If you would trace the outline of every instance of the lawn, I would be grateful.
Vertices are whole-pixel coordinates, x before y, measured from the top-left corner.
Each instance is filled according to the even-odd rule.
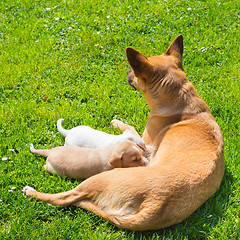
[[[240,239],[240,177],[239,159],[240,139],[239,135],[240,93],[239,71],[240,53],[239,15],[240,2],[235,0],[175,1],[161,0],[138,1],[128,0],[121,1],[71,0],[0,0],[0,172],[0,239]],[[82,124],[111,133],[120,133],[110,127],[110,121],[115,118],[134,126],[142,134],[149,112],[146,101],[141,93],[135,91],[127,84],[126,73],[129,68],[125,54],[125,48],[130,45],[148,56],[160,54],[165,51],[168,45],[178,34],[184,34],[184,50],[183,65],[188,78],[194,85],[197,91],[210,107],[211,111],[221,128],[224,136],[225,146],[225,175],[218,191],[192,215],[182,222],[171,227],[157,231],[143,232],[133,232],[116,228],[92,213],[76,207],[60,208],[24,198],[21,191],[26,184],[32,186],[40,191],[55,193],[69,190],[78,185],[80,181],[50,175],[43,170],[44,158],[31,154],[29,150],[30,142],[38,148],[48,148],[63,145],[64,140],[56,128],[56,121],[60,118],[64,118],[63,127],[70,128]]]

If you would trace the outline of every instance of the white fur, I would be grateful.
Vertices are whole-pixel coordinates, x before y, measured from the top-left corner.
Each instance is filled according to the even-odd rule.
[[[100,148],[105,147],[116,144],[122,142],[126,140],[130,140],[141,146],[145,148],[145,144],[143,140],[138,136],[134,134],[130,131],[129,130],[125,130],[122,134],[118,135],[114,135],[93,129],[90,127],[82,125],[80,126],[75,127],[69,130],[64,129],[61,124],[63,120],[64,119],[59,119],[57,122],[57,128],[60,133],[64,136],[65,136],[65,145],[70,146],[76,146],[88,148]]]
[[[29,191],[37,191],[35,189],[29,186],[25,186],[22,191],[24,192],[22,193],[26,196],[28,196]]]

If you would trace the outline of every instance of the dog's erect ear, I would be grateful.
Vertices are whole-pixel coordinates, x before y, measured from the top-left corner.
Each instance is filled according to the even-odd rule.
[[[122,168],[122,154],[119,154],[115,153],[111,155],[109,162],[112,167],[117,168]]]
[[[145,55],[144,55],[133,48],[129,47],[127,47],[126,52],[127,58],[130,65],[133,70],[136,77],[138,77],[142,75],[144,75],[144,73],[146,73],[150,70],[152,66]]]
[[[182,59],[183,49],[183,37],[182,35],[178,35],[172,42],[165,53],[165,54],[169,55],[173,55],[178,58],[181,59]]]

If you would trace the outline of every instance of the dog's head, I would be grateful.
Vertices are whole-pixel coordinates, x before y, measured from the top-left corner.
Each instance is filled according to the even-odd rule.
[[[182,35],[180,35],[171,43],[166,52],[159,56],[147,57],[133,48],[129,47],[126,50],[127,58],[131,67],[131,68],[128,72],[128,81],[131,86],[140,91],[144,93],[148,92],[148,88],[154,84],[160,81],[164,78],[169,74],[173,74],[177,69],[182,70],[183,39]]]
[[[183,38],[181,34],[176,38],[175,38],[166,51],[161,55],[157,56],[147,57],[138,51],[130,47],[126,49],[127,58],[131,68],[128,72],[128,81],[131,86],[143,93],[151,109],[156,109],[164,115],[168,115],[176,111],[181,112],[185,110],[185,107],[188,103],[188,97],[192,95],[198,95],[192,85],[187,79],[182,66],[183,42]]]
[[[141,146],[131,141],[127,141],[129,140],[117,144],[109,161],[110,165],[115,168],[125,168],[130,167],[147,166],[150,162],[144,157],[145,149]]]

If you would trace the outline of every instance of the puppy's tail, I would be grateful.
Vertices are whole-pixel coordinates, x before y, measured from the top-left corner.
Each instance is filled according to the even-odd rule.
[[[45,149],[35,149],[32,143],[30,145],[30,151],[33,153],[35,153],[46,157],[50,154],[48,154],[49,150]]]
[[[69,130],[64,129],[61,124],[64,119],[59,119],[57,122],[57,128],[60,133],[65,137],[68,135]]]

